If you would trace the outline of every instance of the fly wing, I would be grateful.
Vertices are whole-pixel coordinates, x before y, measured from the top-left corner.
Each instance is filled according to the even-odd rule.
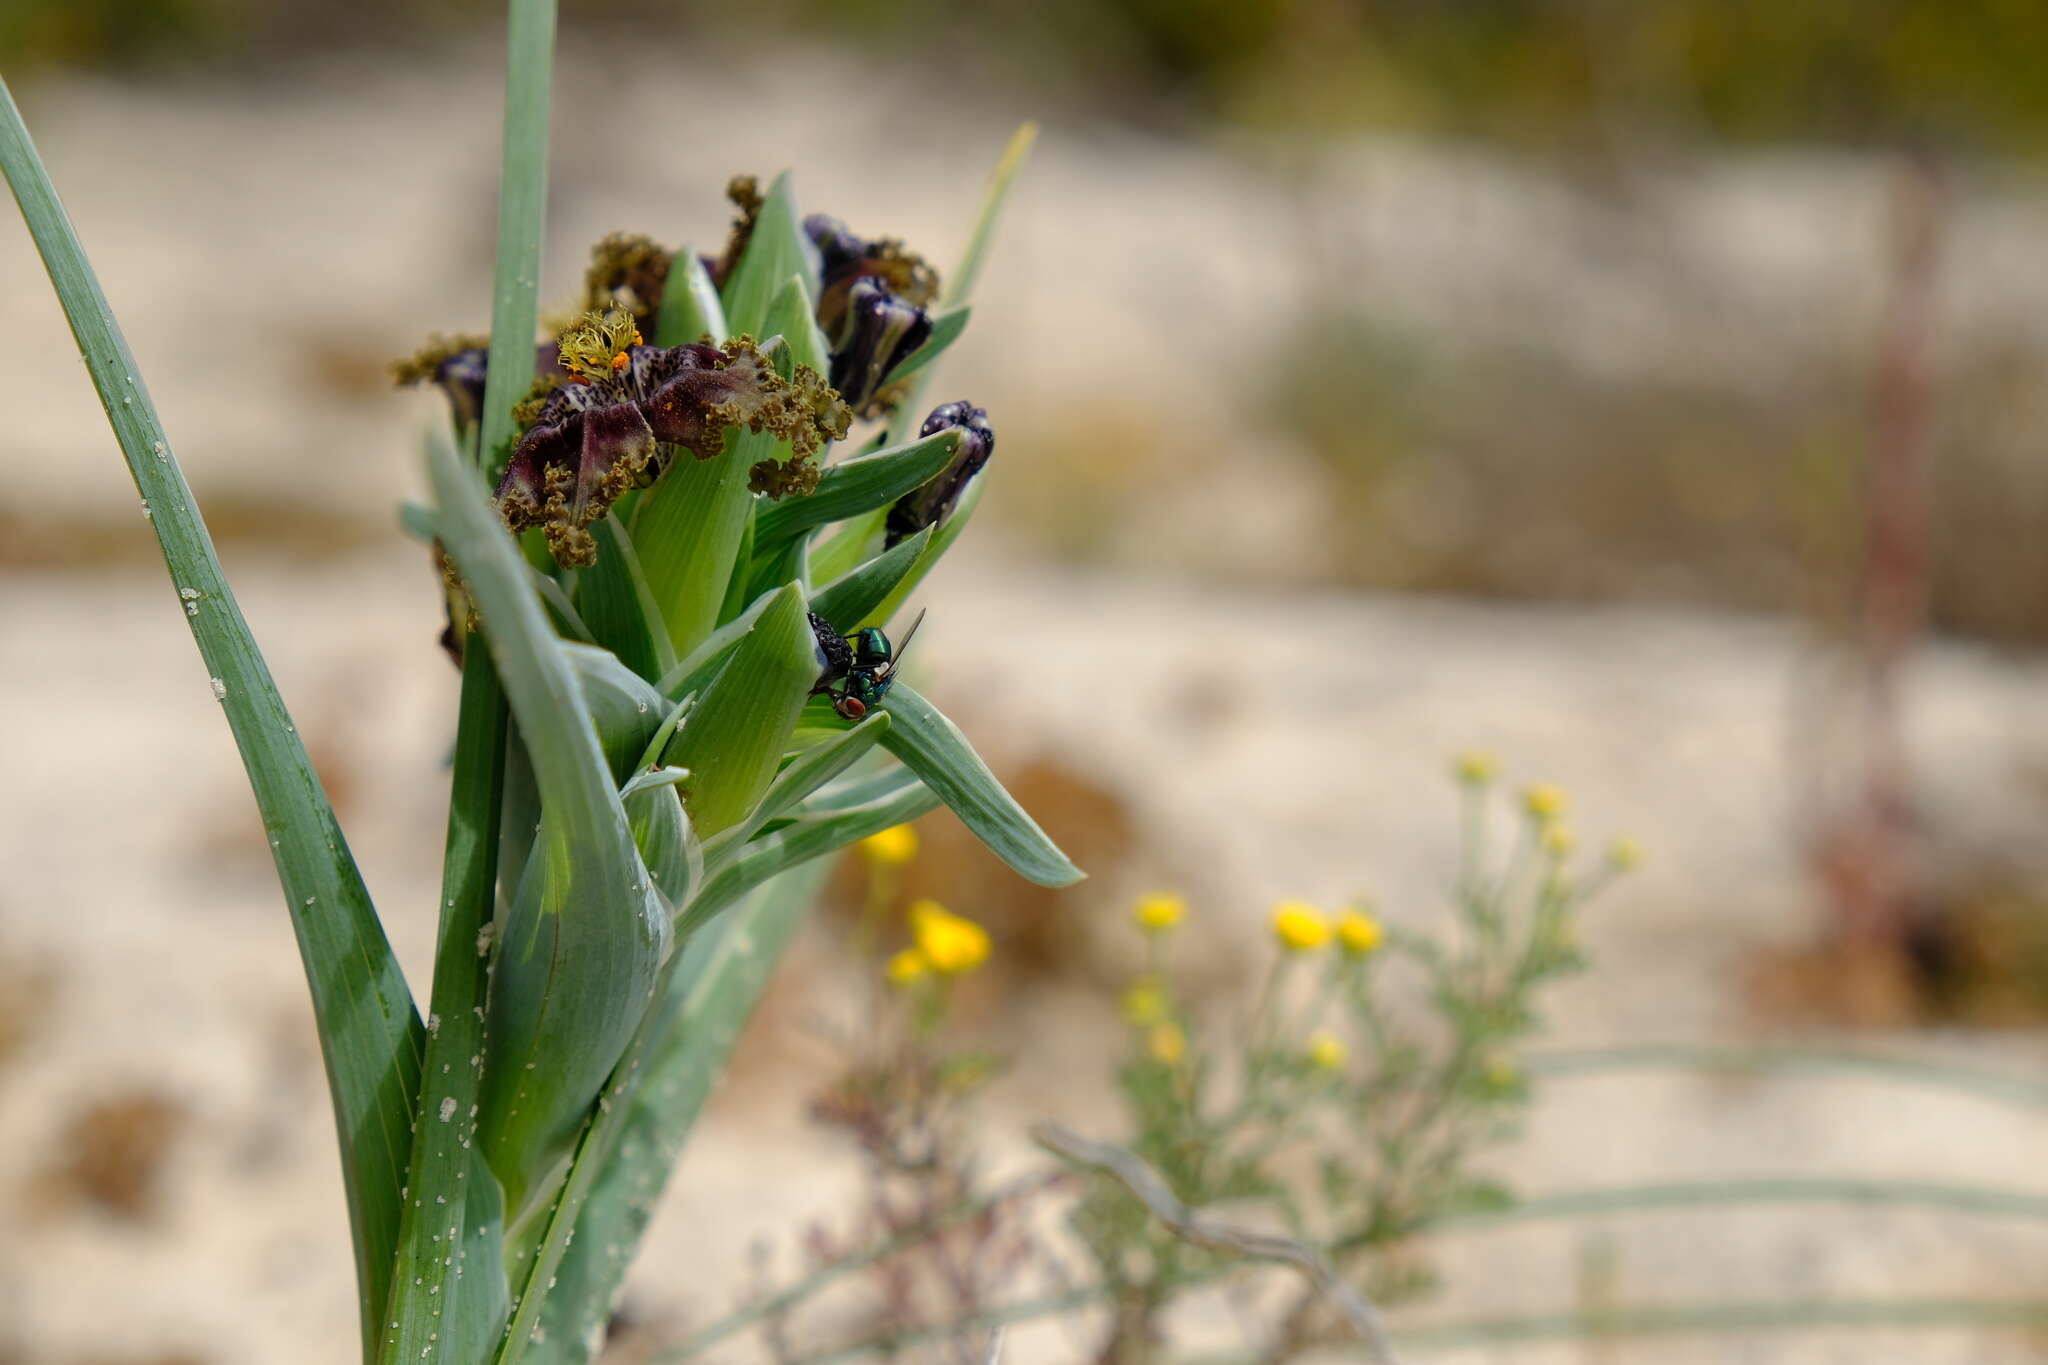
[[[889,663],[877,671],[879,677],[891,677],[900,665],[926,614],[926,609],[921,609],[917,617],[899,644],[895,646]]]

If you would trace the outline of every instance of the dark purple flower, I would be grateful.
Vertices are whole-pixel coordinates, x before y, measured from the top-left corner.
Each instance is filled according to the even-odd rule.
[[[982,469],[993,453],[995,437],[984,410],[963,401],[943,405],[933,410],[919,430],[925,438],[952,428],[962,436],[954,458],[937,477],[900,498],[890,509],[886,521],[885,546],[891,546],[948,516],[971,480]]]
[[[898,238],[864,239],[848,229],[842,221],[824,214],[814,214],[804,220],[804,231],[821,253],[820,289],[817,316],[820,326],[829,336],[837,333],[844,319],[850,293],[857,279],[878,278],[890,291],[914,307],[929,308],[938,298],[939,284],[937,272],[920,257],[906,250]]]
[[[698,342],[666,349],[644,345],[630,314],[620,311],[600,317],[592,315],[560,338],[560,363],[572,379],[549,393],[507,463],[496,493],[501,512],[513,531],[541,527],[558,563],[569,566],[593,564],[597,549],[587,528],[629,489],[651,482],[677,446],[704,460],[721,455],[730,426],[772,433],[792,443],[792,458],[782,467],[815,468],[811,460],[827,441],[844,436],[851,415],[815,373],[800,366],[785,380],[748,338],[737,338],[720,347]],[[801,486],[801,473],[784,480]]]
[[[929,338],[933,326],[924,310],[891,292],[880,279],[865,276],[854,283],[848,295],[846,311],[833,342],[830,382],[856,414],[871,417],[890,405],[877,399],[890,372]]]

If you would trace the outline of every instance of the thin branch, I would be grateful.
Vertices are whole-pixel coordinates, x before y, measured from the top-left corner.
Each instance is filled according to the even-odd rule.
[[[1281,1262],[1302,1270],[1345,1318],[1379,1365],[1398,1365],[1377,1310],[1337,1273],[1320,1251],[1302,1241],[1236,1227],[1205,1216],[1176,1197],[1160,1175],[1133,1153],[1116,1145],[1083,1138],[1055,1123],[1041,1123],[1031,1130],[1035,1142],[1070,1162],[1114,1175],[1169,1231],[1194,1244],[1236,1253],[1250,1259]]]

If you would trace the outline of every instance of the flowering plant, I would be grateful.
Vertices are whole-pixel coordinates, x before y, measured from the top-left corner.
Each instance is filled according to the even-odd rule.
[[[145,389],[11,98],[0,86],[0,162],[37,242],[138,487],[256,794],[302,952],[334,1101],[355,1246],[366,1361],[583,1362],[594,1353],[635,1242],[746,1013],[817,888],[826,855],[945,804],[1021,875],[1055,886],[1080,875],[1002,788],[953,724],[906,682],[886,627],[970,518],[995,438],[985,413],[963,401],[918,411],[931,365],[965,328],[968,293],[1029,131],[1001,165],[962,266],[948,281],[899,244],[799,213],[790,180],[733,183],[741,220],[716,260],[619,235],[600,243],[579,317],[538,341],[538,262],[554,15],[552,0],[513,0],[496,286],[490,338],[436,344],[399,369],[446,392],[452,428],[430,442],[431,506],[407,508],[407,525],[434,546],[450,609],[445,643],[463,670],[434,974],[423,1018],[314,771],[237,606]],[[962,971],[987,950],[975,927],[935,909],[919,933],[932,971]],[[833,455],[858,421],[873,424],[857,455]]]

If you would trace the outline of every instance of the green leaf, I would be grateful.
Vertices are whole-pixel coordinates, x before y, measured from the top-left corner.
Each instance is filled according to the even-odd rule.
[[[766,338],[769,309],[774,297],[791,275],[800,275],[815,288],[815,276],[808,242],[803,234],[789,173],[778,175],[764,198],[747,245],[724,288],[724,312],[730,334]]]
[[[899,679],[885,698],[884,706],[892,718],[892,727],[882,740],[885,747],[915,773],[958,816],[971,832],[1023,877],[1042,885],[1056,887],[1070,884],[1084,877],[999,783],[956,726],[910,686]]]
[[[971,317],[971,305],[962,304],[938,310],[930,315],[931,331],[925,342],[890,371],[883,384],[898,383],[921,371],[943,354],[964,331]]]
[[[694,248],[686,245],[677,255],[671,268],[656,328],[655,343],[666,348],[707,339],[715,345],[728,336],[724,313],[717,291]]]
[[[683,810],[676,784],[688,778],[687,769],[662,768],[637,774],[622,790],[622,802],[631,823],[636,844],[672,916],[681,910],[703,877],[704,854]]]
[[[850,633],[857,625],[874,615],[912,568],[925,558],[925,551],[933,536],[933,528],[927,527],[816,591],[811,597],[811,610],[844,633]]]
[[[573,1150],[584,1116],[624,1050],[647,1007],[670,941],[670,918],[643,864],[566,648],[553,634],[528,583],[523,560],[482,488],[447,446],[437,443],[430,467],[444,544],[470,593],[536,776],[541,800],[541,829],[521,878],[498,924],[493,961],[479,1144],[505,1189],[508,1217],[516,1223],[534,1210],[559,1163]]]
[[[884,625],[892,618],[903,602],[945,554],[965,529],[980,501],[985,485],[978,475],[970,484],[951,513],[932,530],[931,539],[882,600],[862,619],[861,624]]]
[[[723,868],[709,875],[678,926],[678,934],[690,934],[769,879],[888,828],[915,819],[938,807],[938,797],[923,784],[901,787],[887,795],[859,805],[812,811],[800,808],[796,820],[754,838],[737,850]]]
[[[706,865],[715,872],[725,859],[765,824],[795,806],[869,753],[886,732],[889,722],[886,712],[877,710],[852,727],[840,731],[800,752],[780,773],[746,819],[709,840],[705,852]]]
[[[665,1002],[658,1047],[652,1052],[608,1159],[603,1162],[553,1276],[558,1282],[539,1316],[544,1332],[526,1356],[537,1365],[582,1365],[592,1358],[623,1283],[627,1268],[693,1127],[759,999],[822,886],[831,864],[820,861],[760,888],[748,901],[693,937],[683,951]]]
[[[815,635],[808,623],[803,595],[794,584],[777,593],[684,721],[667,751],[668,761],[691,770],[684,801],[698,836],[707,839],[744,819],[771,784],[807,696],[821,671]]]
[[[786,357],[790,370],[778,363],[777,367],[788,379],[795,365],[803,365],[823,375],[829,368],[829,347],[815,320],[814,292],[805,273],[794,273],[783,280],[768,308],[762,327],[769,337],[782,337],[785,349],[779,359]]]
[[[760,508],[756,513],[755,538],[757,546],[768,547],[822,525],[886,507],[941,474],[956,455],[961,437],[957,429],[948,429],[914,442],[836,463],[822,472],[817,489],[806,497],[792,498]]]
[[[481,417],[480,458],[487,466],[510,444],[515,428],[510,409],[528,393],[534,379],[541,244],[547,193],[551,72],[556,19],[556,0],[509,0],[507,76],[489,360]]]
[[[587,714],[614,783],[623,784],[637,771],[643,751],[670,708],[667,699],[608,651],[597,647],[564,642],[558,646],[574,672]]]
[[[597,564],[578,574],[577,597],[592,640],[617,654],[622,663],[644,678],[656,679],[676,663],[673,645],[628,531],[616,513],[599,519],[591,526],[599,547]]]
[[[735,618],[719,626],[661,679],[657,686],[665,697],[677,699],[702,691],[730,657],[731,652],[746,635],[775,598],[772,592],[759,596]]]
[[[0,165],[26,220],[143,501],[183,611],[239,749],[271,846],[308,981],[334,1108],[355,1250],[364,1351],[375,1341],[396,1243],[423,1033],[407,987],[324,791],[223,574],[211,541],[123,337],[4,82],[0,80]]]
[[[788,583],[795,583],[807,592],[809,588],[809,563],[808,542],[801,537],[784,540],[778,549],[754,557],[749,575],[745,603],[734,605],[729,601],[727,610],[734,616],[742,614],[741,608]]]
[[[424,1069],[414,1124],[415,1138],[406,1186],[415,1196],[404,1201],[390,1299],[383,1316],[381,1362],[394,1365],[426,1359],[461,1362],[479,1359],[497,1339],[510,1312],[500,1233],[502,1207],[496,1182],[474,1148],[486,995],[477,937],[494,912],[499,826],[508,724],[504,699],[486,647],[472,635],[466,645],[442,884],[443,888]]]
[[[679,657],[689,654],[716,626],[736,557],[753,510],[748,470],[775,448],[775,441],[750,432],[731,430],[722,453],[708,461],[679,453],[640,501],[631,530],[651,591],[668,628],[673,650]]]

